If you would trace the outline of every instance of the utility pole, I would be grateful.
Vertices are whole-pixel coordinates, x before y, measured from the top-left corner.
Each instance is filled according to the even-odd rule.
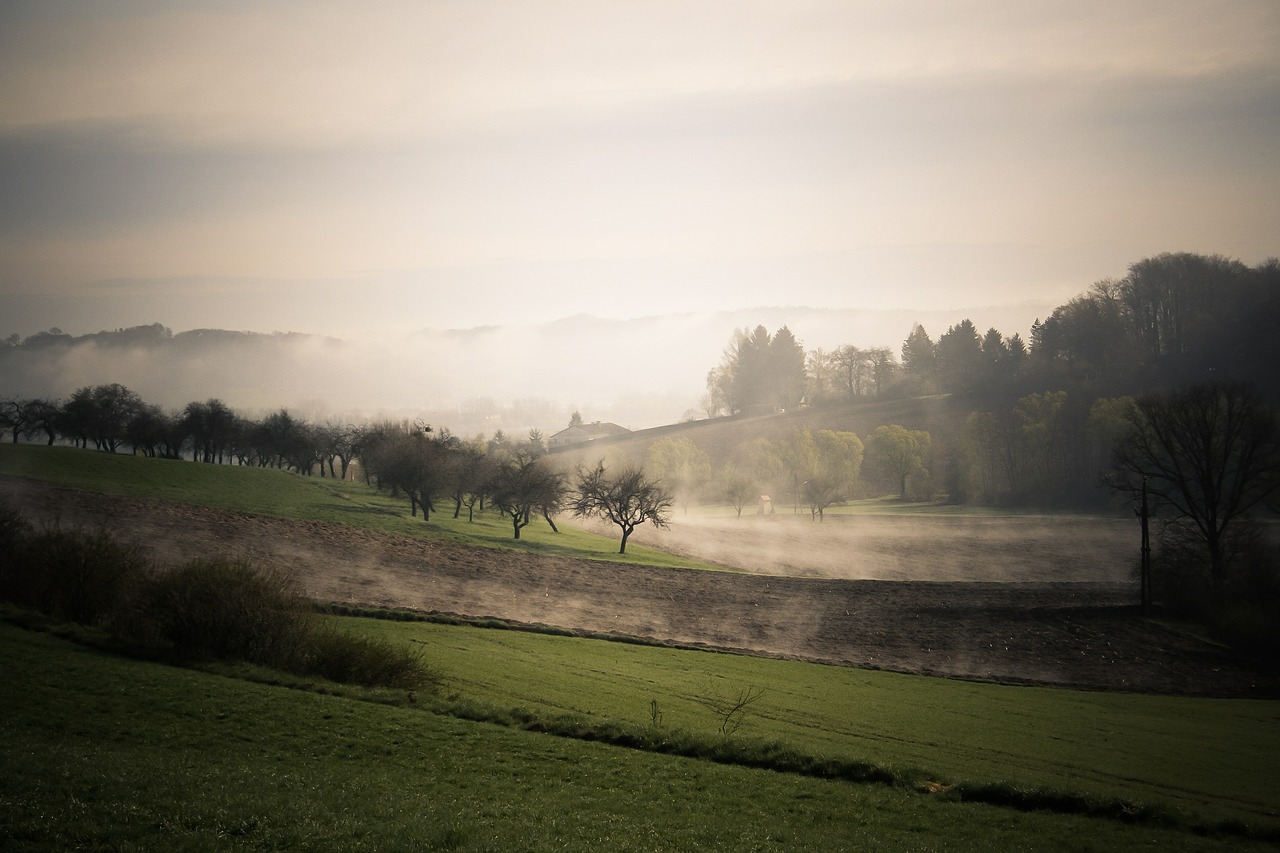
[[[1139,514],[1141,525],[1141,556],[1140,567],[1141,589],[1141,606],[1144,617],[1150,616],[1152,597],[1150,569],[1149,509],[1147,483],[1146,474],[1143,478],[1142,499]]]

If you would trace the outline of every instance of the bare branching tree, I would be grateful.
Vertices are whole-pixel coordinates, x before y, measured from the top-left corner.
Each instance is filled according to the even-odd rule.
[[[619,527],[622,535],[619,553],[625,554],[626,544],[634,529],[647,521],[660,529],[667,526],[673,501],[671,494],[659,483],[648,479],[640,468],[627,467],[612,476],[601,461],[592,469],[578,468],[577,493],[570,506],[574,515],[582,518],[597,517],[605,519]]]
[[[551,515],[563,502],[563,480],[542,457],[530,455],[522,452],[499,462],[488,486],[491,505],[510,518],[513,526],[513,538],[519,539],[523,528],[529,524],[533,509],[537,508],[555,530]]]
[[[733,735],[742,725],[750,707],[764,695],[764,690],[751,685],[740,688],[736,693],[725,696],[720,695],[709,684],[707,693],[696,700],[720,719],[719,732],[726,737]]]
[[[1110,484],[1117,490],[1139,495],[1145,478],[1149,494],[1158,501],[1158,508],[1192,524],[1206,547],[1214,589],[1220,596],[1227,572],[1228,535],[1233,525],[1271,498],[1280,486],[1280,448],[1277,444],[1277,423],[1274,413],[1244,386],[1233,384],[1206,384],[1162,395],[1151,395],[1138,400],[1127,416],[1127,431],[1116,447]]]

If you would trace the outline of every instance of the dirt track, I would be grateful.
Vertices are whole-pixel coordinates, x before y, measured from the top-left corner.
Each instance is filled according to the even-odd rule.
[[[359,530],[335,524],[303,522],[149,500],[108,497],[0,477],[0,493],[34,520],[108,527],[122,539],[146,543],[161,561],[172,562],[209,554],[242,556],[292,570],[315,599],[492,617],[852,665],[987,680],[1196,695],[1280,697],[1280,674],[1228,655],[1223,649],[1137,617],[1133,584],[1114,580],[1035,582],[923,582],[675,570],[494,551]],[[951,550],[983,546],[961,540],[947,544]]]

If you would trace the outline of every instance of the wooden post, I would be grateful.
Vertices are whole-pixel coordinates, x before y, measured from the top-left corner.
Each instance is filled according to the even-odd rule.
[[[1149,511],[1147,485],[1147,479],[1144,474],[1143,481],[1142,501],[1140,513],[1141,527],[1141,604],[1144,617],[1150,615],[1152,600],[1150,566]]]

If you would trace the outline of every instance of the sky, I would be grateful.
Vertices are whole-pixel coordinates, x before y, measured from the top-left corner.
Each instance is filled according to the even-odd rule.
[[[1253,265],[1280,253],[1280,10],[1275,0],[996,2],[980,0],[854,2],[421,0],[417,2],[206,2],[7,0],[0,16],[0,336],[58,327],[72,334],[158,322],[177,331],[202,327],[380,337],[417,330],[536,324],[582,314],[617,319],[774,306],[914,311],[1021,305],[1028,322],[1141,259],[1167,250],[1219,253]]]

